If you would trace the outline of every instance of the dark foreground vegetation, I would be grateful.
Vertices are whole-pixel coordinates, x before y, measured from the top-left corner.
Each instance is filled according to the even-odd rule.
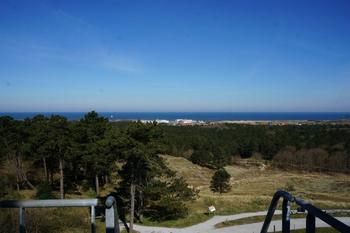
[[[22,194],[24,190],[32,190],[32,194],[29,198],[45,199],[52,198],[63,198],[67,195],[103,196],[107,187],[121,197],[125,207],[124,214],[130,213],[131,200],[134,200],[134,213],[137,221],[142,221],[144,215],[148,221],[160,221],[181,218],[188,214],[187,203],[198,197],[198,191],[188,185],[184,179],[178,177],[174,171],[170,170],[160,154],[167,154],[184,157],[201,166],[217,170],[211,184],[211,191],[222,193],[231,190],[229,176],[223,168],[239,159],[250,159],[268,161],[274,166],[284,169],[299,169],[309,171],[330,171],[346,173],[350,172],[350,127],[345,125],[266,126],[225,124],[214,126],[177,126],[159,125],[155,123],[127,122],[110,122],[92,111],[79,121],[70,121],[58,115],[47,118],[41,115],[20,122],[9,117],[0,117],[0,192],[0,199],[13,199],[28,198]],[[42,228],[33,232],[63,231],[60,227],[68,225],[60,224],[56,228],[46,224],[46,219],[54,213],[44,214],[48,211],[33,211],[28,221],[35,227],[39,224]],[[9,211],[0,211],[0,232],[9,232],[17,222],[17,216]],[[52,210],[64,218],[75,219],[77,215],[68,216],[64,211]],[[83,212],[79,214],[88,215]]]
[[[163,220],[182,217],[188,213],[184,202],[194,199],[197,193],[187,185],[184,179],[176,177],[174,172],[167,167],[159,154],[164,152],[164,146],[162,142],[162,133],[156,124],[143,124],[139,122],[131,123],[125,128],[112,128],[107,119],[100,117],[94,112],[89,112],[81,121],[69,121],[61,116],[53,116],[49,118],[39,115],[33,118],[22,121],[17,121],[9,117],[0,117],[0,139],[1,159],[0,182],[2,186],[0,198],[11,199],[14,193],[24,189],[31,189],[35,191],[35,198],[54,198],[52,190],[59,190],[59,198],[64,198],[66,193],[90,192],[89,196],[100,196],[100,186],[108,184],[114,184],[116,193],[122,198],[125,207],[129,209],[131,196],[134,203],[133,212],[138,220],[142,222],[142,216],[145,215],[152,219]],[[8,226],[10,216],[6,215],[0,217],[0,226]],[[118,164],[122,165],[119,169]],[[13,198],[21,198],[17,196]]]

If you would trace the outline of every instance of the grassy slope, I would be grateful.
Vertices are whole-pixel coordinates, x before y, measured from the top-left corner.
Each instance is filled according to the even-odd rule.
[[[178,172],[178,176],[183,176],[189,184],[200,189],[199,199],[191,203],[188,203],[192,217],[195,215],[204,215],[209,205],[213,204],[217,210],[217,214],[230,214],[253,211],[266,210],[275,191],[280,188],[286,187],[287,183],[293,185],[295,190],[290,193],[309,201],[321,208],[350,208],[350,197],[348,194],[350,191],[350,176],[342,174],[305,173],[293,171],[284,171],[275,169],[267,168],[263,170],[257,167],[227,166],[226,169],[231,175],[232,190],[225,194],[219,194],[211,192],[209,188],[211,176],[215,171],[198,166],[181,157],[164,156],[170,168]],[[179,227],[184,225],[172,220],[170,225]],[[187,220],[185,226],[190,224]],[[199,220],[204,218],[196,217]]]

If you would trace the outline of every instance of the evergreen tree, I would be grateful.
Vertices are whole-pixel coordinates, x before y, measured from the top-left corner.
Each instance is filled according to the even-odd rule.
[[[153,123],[149,124],[144,124],[140,122],[135,123],[131,123],[125,131],[126,136],[124,150],[124,155],[127,161],[119,172],[119,174],[122,180],[119,184],[118,193],[126,203],[130,203],[131,219],[130,229],[132,230],[133,216],[142,221],[142,216],[144,213],[159,220],[163,218],[173,218],[182,216],[187,213],[187,208],[182,202],[193,198],[195,194],[191,188],[190,190],[184,180],[175,178],[174,173],[168,169],[163,160],[159,155],[163,148],[161,143],[162,139],[162,133],[159,129],[158,125]]]
[[[49,120],[49,130],[47,144],[47,149],[51,156],[58,162],[58,166],[60,179],[60,198],[63,199],[64,197],[64,163],[66,159],[69,155],[69,149],[71,141],[70,140],[70,134],[69,123],[67,118],[57,115],[53,115]]]
[[[217,192],[222,193],[228,192],[231,188],[230,183],[230,174],[223,168],[219,168],[214,174],[212,178],[210,187],[213,192]]]
[[[145,198],[144,191],[147,186],[150,182],[153,179],[157,176],[161,176],[167,168],[164,163],[162,158],[158,154],[161,147],[159,143],[161,136],[161,132],[158,131],[156,124],[144,124],[140,122],[131,123],[126,130],[127,144],[125,147],[124,154],[127,157],[126,162],[119,172],[122,180],[118,189],[118,193],[126,200],[130,200],[130,208],[135,210],[131,210],[131,216],[134,215],[141,220],[144,209]]]
[[[207,166],[211,167],[211,165],[213,161],[213,154],[208,151],[209,150],[205,150],[201,149],[203,150],[195,150],[190,157],[190,161],[196,164],[203,166]]]
[[[47,165],[53,164],[49,162],[50,158],[50,154],[48,150],[48,137],[49,133],[48,120],[45,116],[41,115],[37,115],[31,120],[30,129],[30,150],[28,153],[32,159],[35,165],[42,164],[44,172],[44,179],[46,183],[49,182],[49,174],[48,170],[52,170],[52,167]]]
[[[74,145],[72,149],[80,158],[81,166],[84,171],[86,176],[90,176],[94,181],[95,186],[96,194],[99,195],[100,189],[100,177],[103,175],[108,174],[111,166],[112,162],[109,156],[108,149],[108,143],[105,137],[106,130],[108,129],[108,118],[100,117],[95,111],[91,111],[85,115],[83,119],[81,119],[79,123],[75,125],[74,130],[75,140],[74,141]]]

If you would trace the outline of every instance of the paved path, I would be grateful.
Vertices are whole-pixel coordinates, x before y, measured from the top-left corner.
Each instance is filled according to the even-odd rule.
[[[261,211],[263,212],[246,213],[224,216],[216,216],[202,223],[197,224],[189,227],[181,228],[154,227],[148,226],[135,225],[134,229],[142,233],[259,233],[264,222],[241,225],[234,226],[222,228],[215,228],[214,225],[221,222],[228,220],[234,220],[247,217],[258,216],[264,216],[268,213],[265,211]],[[305,229],[305,219],[291,219],[291,229]],[[281,226],[282,222],[281,220],[271,221],[269,231],[273,232],[273,227],[275,224],[276,231],[281,231]],[[316,227],[325,227],[329,225],[320,220],[316,218]],[[339,220],[349,225],[350,225],[350,217],[340,217]],[[276,210],[275,214],[281,214],[282,211]]]

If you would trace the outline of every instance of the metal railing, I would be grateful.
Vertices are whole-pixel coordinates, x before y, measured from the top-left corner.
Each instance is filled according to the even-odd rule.
[[[342,233],[350,233],[350,227],[328,214],[309,203],[293,196],[286,191],[280,190],[275,193],[270,205],[262,228],[260,233],[267,233],[273,216],[278,204],[279,199],[283,197],[282,208],[282,233],[290,233],[290,203],[296,203],[303,211],[307,210],[306,223],[306,233],[315,233],[316,218],[320,219]],[[95,209],[98,205],[98,199],[69,199],[67,200],[26,200],[22,201],[16,200],[12,200],[0,201],[0,208],[19,208],[19,233],[26,233],[25,218],[25,208],[42,208],[65,207],[91,207],[91,232],[96,233],[96,216]],[[105,202],[105,215],[106,233],[120,233],[119,222],[119,218],[117,208],[117,201],[113,195],[109,195]],[[126,228],[127,228],[126,221],[122,219]]]
[[[91,207],[90,219],[91,233],[96,233],[96,214],[95,209],[98,204],[98,199],[55,199],[51,200],[10,200],[0,201],[0,208],[19,208],[19,233],[26,233],[25,214],[25,208],[45,208],[68,207]],[[119,225],[119,221],[117,209],[117,204],[115,198],[112,196],[108,196],[106,200],[105,207],[106,205],[105,213],[106,233],[120,233]]]
[[[116,200],[114,196],[110,195],[111,196],[108,196],[105,203],[106,209],[105,213],[106,223],[106,233],[120,233],[119,222],[119,218],[117,208],[117,204]]]
[[[307,211],[306,222],[306,233],[315,233],[316,229],[316,218],[318,218],[337,230],[342,233],[350,233],[350,227],[320,209],[305,201],[301,199],[297,198],[293,196],[289,193],[282,190],[278,190],[274,195],[270,205],[262,228],[260,233],[267,233],[270,224],[280,198],[283,198],[282,207],[282,233],[290,233],[290,203],[296,203],[300,207],[302,211]]]

